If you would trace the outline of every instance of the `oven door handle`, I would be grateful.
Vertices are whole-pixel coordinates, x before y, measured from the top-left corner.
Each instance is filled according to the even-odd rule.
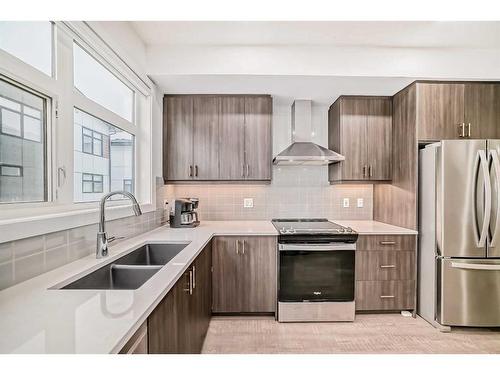
[[[287,244],[280,243],[278,247],[279,251],[327,251],[350,250],[356,250],[356,243],[337,243],[317,244],[311,243],[313,244],[293,244],[285,243]]]

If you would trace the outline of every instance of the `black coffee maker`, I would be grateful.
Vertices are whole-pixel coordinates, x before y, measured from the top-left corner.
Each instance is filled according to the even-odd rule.
[[[198,198],[181,198],[175,200],[171,208],[169,219],[170,227],[175,228],[191,227],[195,227],[199,225],[198,214],[195,210],[198,208],[199,200]]]

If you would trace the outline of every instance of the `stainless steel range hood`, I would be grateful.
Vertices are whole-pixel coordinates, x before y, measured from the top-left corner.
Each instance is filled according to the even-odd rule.
[[[333,151],[319,145],[311,141],[312,134],[311,127],[311,100],[296,100],[292,106],[292,144],[281,152],[273,159],[273,163],[277,165],[324,165],[345,160],[345,157]]]

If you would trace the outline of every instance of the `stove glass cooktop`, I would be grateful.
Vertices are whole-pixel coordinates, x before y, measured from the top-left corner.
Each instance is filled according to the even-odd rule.
[[[356,233],[350,228],[336,224],[325,219],[273,219],[272,222],[281,235],[313,234],[349,234]]]

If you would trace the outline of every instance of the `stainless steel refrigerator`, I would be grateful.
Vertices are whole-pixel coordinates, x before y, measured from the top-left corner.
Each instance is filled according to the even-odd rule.
[[[419,159],[419,272],[418,281],[419,293],[418,313],[431,323],[437,323],[444,326],[500,326],[500,196],[500,140],[446,140],[426,146],[420,152]]]

